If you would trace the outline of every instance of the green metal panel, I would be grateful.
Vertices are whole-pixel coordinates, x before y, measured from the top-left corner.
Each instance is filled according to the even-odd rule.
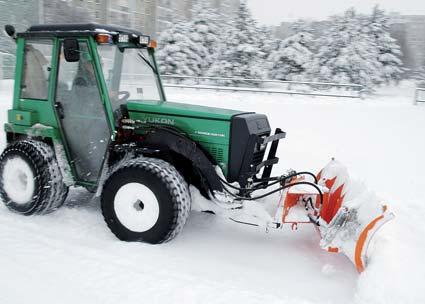
[[[150,124],[167,125],[172,126],[184,133],[192,140],[200,144],[216,161],[227,175],[227,170],[229,155],[230,131],[230,116],[223,114],[220,117],[217,111],[214,116],[224,118],[222,119],[211,119],[203,116],[207,116],[207,113],[201,111],[201,107],[204,111],[207,107],[191,106],[192,111],[185,111],[176,104],[172,104],[165,109],[162,107],[155,112],[130,110],[136,108],[129,106],[129,114],[131,119],[136,120]],[[184,116],[183,113],[192,114],[191,116]],[[173,115],[172,113],[181,113],[181,115]],[[171,103],[160,103],[165,106]],[[154,108],[147,106],[148,111]],[[225,117],[229,119],[224,119]]]
[[[58,129],[48,126],[41,125],[27,126],[20,125],[9,123],[5,123],[4,128],[5,132],[10,133],[24,134],[30,136],[48,138],[57,139],[55,140],[60,140],[60,134]]]
[[[212,120],[221,120],[230,121],[233,116],[244,113],[240,111],[235,110],[225,109],[196,105],[172,102],[166,102],[150,101],[142,100],[144,101],[131,100],[133,101],[128,101],[127,106],[129,111],[140,111],[147,112],[180,116],[191,117],[204,118]]]
[[[8,121],[11,123],[17,124],[18,125],[31,126],[37,123],[39,119],[38,118],[38,113],[29,111],[12,110],[8,110]]]
[[[34,123],[40,123],[44,125],[51,126],[57,128],[58,126],[53,106],[51,101],[47,100],[24,99],[20,99],[17,103],[18,105],[17,109],[21,111],[26,111],[36,113],[37,117],[38,117],[38,121],[34,121]],[[14,122],[9,120],[10,123]]]

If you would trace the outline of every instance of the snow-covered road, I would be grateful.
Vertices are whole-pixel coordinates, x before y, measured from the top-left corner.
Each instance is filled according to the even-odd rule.
[[[425,295],[421,289],[425,282],[425,225],[421,222],[425,216],[425,144],[423,133],[425,129],[425,106],[413,106],[404,88],[385,90],[387,95],[365,100],[331,99],[254,94],[211,93],[186,90],[173,90],[168,93],[169,99],[267,113],[273,126],[280,127],[289,134],[278,151],[281,161],[275,169],[276,174],[289,168],[318,171],[333,156],[347,165],[353,176],[362,180],[388,203],[396,215],[396,219],[385,226],[377,238],[368,270],[359,276],[350,261],[342,255],[329,254],[318,247],[319,238],[310,225],[295,232],[289,230],[265,232],[256,228],[236,224],[212,215],[193,212],[182,234],[170,243],[158,246],[124,243],[115,239],[103,222],[98,201],[82,189],[72,189],[65,207],[54,213],[43,217],[22,217],[8,211],[4,206],[0,205],[0,303],[285,303],[425,303]],[[4,84],[0,91],[0,121],[4,122],[11,97],[10,87]],[[195,199],[202,199],[194,192]],[[0,141],[4,147],[4,135]]]

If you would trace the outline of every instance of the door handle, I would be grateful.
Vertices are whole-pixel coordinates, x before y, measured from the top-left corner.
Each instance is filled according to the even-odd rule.
[[[64,114],[64,110],[62,104],[60,102],[56,102],[54,105],[55,108],[58,115],[60,119],[64,119],[65,115]]]

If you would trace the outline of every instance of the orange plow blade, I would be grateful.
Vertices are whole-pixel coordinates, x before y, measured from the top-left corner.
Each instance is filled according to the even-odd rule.
[[[311,222],[316,224],[321,237],[320,246],[327,251],[344,253],[354,264],[358,272],[364,271],[368,258],[368,247],[375,234],[383,225],[394,217],[394,216],[382,202],[362,184],[351,180],[345,167],[333,159],[317,176],[317,185],[323,189],[323,193],[321,197],[313,191],[308,192],[296,187],[289,188],[284,195],[283,209],[281,223],[293,223],[289,218],[292,209],[297,206],[302,206]]]

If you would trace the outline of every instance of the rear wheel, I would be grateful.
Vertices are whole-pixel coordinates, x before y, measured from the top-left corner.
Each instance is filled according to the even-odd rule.
[[[60,207],[64,202],[68,192],[68,188],[63,182],[62,176],[52,148],[48,145],[42,142],[29,140],[23,140],[12,144],[6,148],[0,157],[0,194],[1,198],[5,204],[10,210],[24,215],[28,215],[48,213],[53,211]]]
[[[128,241],[140,241],[155,244],[166,242],[174,238],[182,229],[189,215],[191,206],[191,200],[187,183],[176,169],[170,164],[162,160],[153,158],[140,158],[126,161],[116,167],[104,185],[101,199],[102,211],[106,222],[111,231],[121,240]]]

